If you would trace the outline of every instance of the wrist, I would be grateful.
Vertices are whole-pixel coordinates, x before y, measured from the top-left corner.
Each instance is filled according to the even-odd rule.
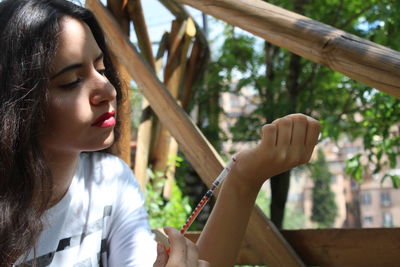
[[[256,196],[261,188],[263,183],[258,179],[253,179],[256,177],[250,177],[255,174],[248,173],[244,173],[240,168],[239,163],[240,162],[236,161],[231,168],[229,172],[223,185],[224,190],[228,191],[233,194],[240,199],[245,198],[252,198],[252,196]]]

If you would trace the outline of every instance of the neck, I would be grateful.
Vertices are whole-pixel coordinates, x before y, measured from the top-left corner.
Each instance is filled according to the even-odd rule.
[[[72,181],[74,175],[76,171],[79,155],[79,153],[46,153],[46,157],[50,170],[51,170],[53,186],[51,199],[49,204],[49,208],[53,206],[59,202],[66,193]]]

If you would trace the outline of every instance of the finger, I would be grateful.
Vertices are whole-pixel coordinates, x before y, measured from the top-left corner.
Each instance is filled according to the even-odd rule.
[[[202,260],[198,260],[198,267],[210,267],[211,266],[209,262]]]
[[[289,117],[286,117],[279,119],[275,125],[277,126],[277,138],[276,143],[278,147],[282,148],[286,147],[290,144],[293,124],[292,126],[292,121]]]
[[[305,163],[309,161],[313,152],[314,148],[318,141],[318,139],[320,132],[320,123],[316,120],[312,118],[308,117],[306,140],[305,146],[306,148],[306,152],[302,161]]]
[[[167,263],[169,258],[167,253],[166,253],[164,245],[160,243],[157,243],[157,257],[155,262],[153,266],[154,267],[164,267]]]
[[[164,230],[168,237],[170,244],[171,251],[170,252],[169,259],[168,263],[171,263],[171,265],[178,264],[183,261],[181,260],[187,258],[187,250],[185,237],[181,234],[178,230],[171,227],[164,227]]]
[[[320,123],[316,120],[310,117],[307,117],[307,127],[306,142],[305,140],[306,147],[313,147],[317,144],[319,135],[320,133]]]
[[[300,164],[302,164],[305,157],[304,154],[306,153],[305,144],[305,139],[307,128],[307,117],[302,114],[293,114],[291,117],[293,124],[292,134],[291,139],[290,148],[289,152],[287,156],[287,163],[290,167],[294,167]]]
[[[187,265],[190,266],[195,266],[197,265],[199,256],[197,247],[193,242],[188,239],[186,239],[187,253]]]
[[[291,145],[296,146],[300,146],[304,147],[306,142],[306,137],[307,127],[308,121],[306,116],[302,114],[292,114],[291,118],[293,122],[293,127],[292,134]]]
[[[262,127],[262,133],[261,142],[263,147],[266,148],[274,147],[276,145],[277,133],[277,129],[275,125],[273,124],[267,124]]]

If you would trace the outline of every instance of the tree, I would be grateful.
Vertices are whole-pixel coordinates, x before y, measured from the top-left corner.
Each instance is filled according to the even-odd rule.
[[[319,228],[328,228],[333,226],[337,215],[337,207],[334,194],[331,189],[331,183],[332,175],[329,170],[329,167],[325,158],[323,151],[319,148],[317,160],[311,165],[311,175],[313,179],[314,183],[312,194],[312,213],[311,220],[319,224]]]
[[[400,102],[396,99],[367,86],[356,82],[341,74],[300,57],[285,50],[251,36],[230,26],[225,26],[224,39],[219,55],[212,62],[213,70],[206,80],[215,86],[213,93],[227,91],[240,95],[243,88],[250,87],[257,93],[253,100],[256,107],[251,113],[239,114],[236,123],[231,129],[235,141],[251,141],[257,139],[259,135],[258,130],[261,125],[288,114],[298,112],[311,115],[322,122],[322,137],[337,140],[344,134],[351,138],[363,138],[365,150],[369,153],[368,160],[376,166],[375,173],[385,166],[391,168],[395,165],[400,146],[400,137],[393,130],[400,117]],[[400,2],[392,0],[373,0],[369,1],[355,0],[350,1],[338,0],[324,0],[319,2],[304,0],[270,0],[269,2],[362,37],[398,50],[400,46],[399,23]],[[272,194],[271,209],[271,220],[281,229],[283,219],[283,211],[290,182],[290,171],[271,179]],[[359,157],[354,157],[346,170],[359,180],[365,170]],[[400,180],[393,175],[389,177],[395,182]]]

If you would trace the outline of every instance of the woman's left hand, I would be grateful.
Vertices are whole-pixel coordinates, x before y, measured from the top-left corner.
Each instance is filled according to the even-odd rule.
[[[157,257],[156,261],[152,267],[210,267],[210,264],[206,261],[200,260],[197,246],[193,242],[186,238],[177,230],[171,227],[165,227],[164,229],[165,233],[168,237],[169,245],[168,249],[169,253],[167,253],[166,248],[162,243],[157,243]]]
[[[266,179],[309,161],[314,148],[317,143],[320,132],[320,125],[318,121],[308,116],[301,114],[292,114],[276,120],[269,124],[262,126],[261,142],[254,148],[242,151],[235,155],[236,161],[232,166],[232,170],[239,179],[239,183],[244,183],[245,187],[254,184],[260,186]]]

